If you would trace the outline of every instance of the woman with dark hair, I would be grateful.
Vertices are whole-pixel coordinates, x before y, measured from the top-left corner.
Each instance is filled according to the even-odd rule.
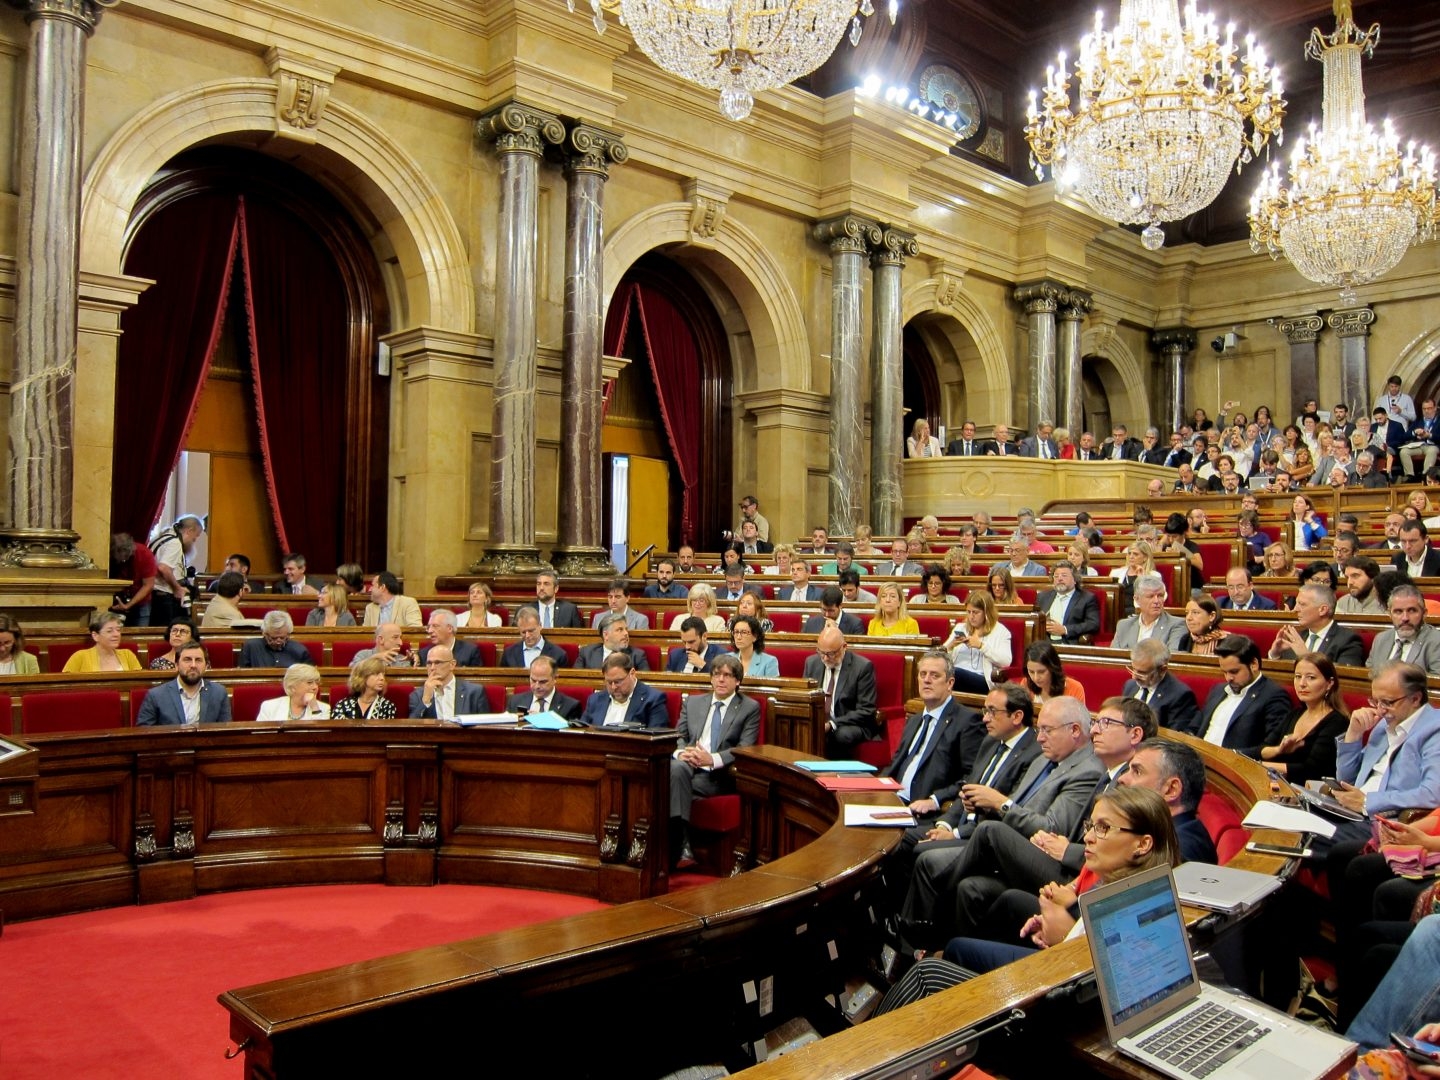
[[[1294,529],[1294,550],[1299,551],[1308,551],[1318,545],[1328,534],[1322,518],[1316,511],[1313,501],[1305,494],[1297,494],[1292,503],[1291,519]]]
[[[962,602],[951,593],[952,579],[949,572],[938,563],[928,563],[922,571],[920,590],[911,597],[911,602],[926,605],[934,605],[945,604],[958,605]]]
[[[137,671],[142,669],[135,651],[121,648],[123,617],[112,612],[105,612],[95,616],[88,626],[93,643],[93,647],[75,652],[65,663],[63,672]]]
[[[1019,603],[1009,566],[1003,564],[992,567],[988,574],[987,585],[990,595],[996,604],[1015,604]]]
[[[1260,760],[1295,784],[1303,784],[1308,780],[1334,775],[1337,761],[1336,740],[1345,733],[1349,723],[1349,710],[1344,703],[1335,666],[1329,657],[1319,652],[1310,652],[1299,658],[1294,665],[1293,686],[1299,705],[1282,730],[1280,742],[1260,748]]]
[[[1025,685],[1035,700],[1037,715],[1040,707],[1053,698],[1063,696],[1076,698],[1083,703],[1085,699],[1084,686],[1080,681],[1065,675],[1060,657],[1054,645],[1048,641],[1038,641],[1031,644],[1025,651]]]
[[[1333,591],[1339,591],[1339,582],[1333,565],[1320,559],[1309,563],[1300,572],[1297,579],[1300,586],[1311,584],[1323,585]]]
[[[30,675],[39,674],[38,660],[36,656],[25,651],[24,631],[19,621],[8,615],[0,614],[0,675]]]
[[[986,592],[974,590],[966,600],[966,615],[957,621],[942,648],[950,650],[954,670],[953,685],[955,690],[985,694],[992,688],[1001,672],[1009,667],[1013,657],[1011,632],[999,621],[994,599]]]
[[[1215,644],[1227,634],[1222,628],[1223,614],[1213,598],[1202,593],[1187,602],[1185,614],[1186,631],[1177,642],[1177,651],[1201,655],[1215,655]]]
[[[759,619],[749,614],[738,614],[731,621],[731,640],[734,651],[741,661],[745,677],[760,677],[779,678],[778,659],[765,651],[765,631]]]
[[[1158,793],[1143,786],[1113,787],[1097,797],[1084,831],[1084,865],[1078,876],[1067,884],[1053,882],[1044,886],[1037,896],[1010,889],[995,902],[997,911],[1034,910],[1022,927],[1007,929],[1006,941],[963,937],[951,939],[942,959],[928,958],[918,951],[919,962],[887,993],[876,1011],[877,1016],[963,982],[977,975],[1083,934],[1083,925],[1071,914],[1080,893],[1109,884],[1160,865],[1176,866],[1180,861],[1180,847],[1168,805]],[[1009,936],[1016,931],[1029,945],[1018,944]]]
[[[156,657],[149,664],[150,670],[175,670],[179,649],[191,642],[200,643],[200,633],[188,616],[183,616],[170,619],[167,629],[167,640],[170,647],[168,651]]]

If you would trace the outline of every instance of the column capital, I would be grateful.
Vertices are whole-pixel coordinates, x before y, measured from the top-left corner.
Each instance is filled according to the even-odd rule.
[[[1014,299],[1023,305],[1027,315],[1053,313],[1057,312],[1061,299],[1069,292],[1065,286],[1052,280],[1043,280],[1017,286],[1012,293]]]
[[[906,258],[916,256],[919,250],[915,234],[888,225],[880,227],[880,240],[872,245],[871,261],[873,266],[904,266]]]
[[[1093,299],[1093,295],[1083,290],[1067,289],[1062,296],[1058,298],[1059,309],[1058,316],[1060,320],[1077,322],[1082,321],[1091,310]]]
[[[562,148],[565,155],[565,169],[567,173],[580,172],[598,173],[602,178],[607,177],[610,163],[621,164],[628,160],[629,150],[619,133],[577,120],[566,118],[566,132]]]
[[[1324,319],[1317,314],[1269,320],[1291,345],[1315,343],[1324,325]]]
[[[559,146],[565,139],[565,127],[557,116],[512,100],[476,121],[477,134],[482,141],[493,141],[499,154],[524,153],[539,156],[546,145]]]
[[[1326,319],[1328,326],[1341,338],[1367,337],[1376,318],[1374,310],[1369,307],[1332,311]]]
[[[4,0],[12,7],[25,12],[25,22],[43,18],[50,18],[71,22],[78,26],[88,35],[93,34],[99,22],[104,9],[116,7],[120,0]]]
[[[817,241],[828,244],[832,254],[850,253],[855,254],[864,254],[872,247],[878,246],[881,242],[883,233],[881,226],[873,220],[852,214],[847,214],[817,222],[812,229],[812,235]]]
[[[1188,328],[1181,327],[1155,330],[1151,334],[1151,345],[1162,353],[1186,353],[1194,349],[1196,342],[1195,332]]]

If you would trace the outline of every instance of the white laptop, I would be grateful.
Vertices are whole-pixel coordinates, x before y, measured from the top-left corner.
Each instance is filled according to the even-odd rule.
[[[1081,895],[1079,900],[1110,1040],[1121,1052],[1176,1080],[1207,1078],[1218,1080],[1318,1080],[1352,1062],[1356,1046],[1330,1033],[1308,1026],[1241,996],[1203,984],[1198,977],[1170,868],[1162,866]]]
[[[1175,868],[1173,877],[1182,903],[1206,908],[1228,914],[1244,911],[1280,887],[1283,881],[1279,876],[1200,862],[1186,862]]]

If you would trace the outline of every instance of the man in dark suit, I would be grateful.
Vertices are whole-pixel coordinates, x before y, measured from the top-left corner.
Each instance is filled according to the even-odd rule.
[[[629,625],[624,615],[609,611],[598,624],[603,641],[579,648],[574,667],[582,669],[602,670],[604,659],[616,652],[628,653],[636,670],[650,671],[648,659],[645,653],[630,646]]]
[[[726,568],[724,572],[725,581],[723,585],[717,592],[717,599],[724,602],[736,602],[747,593],[751,593],[762,599],[763,595],[760,585],[747,584],[745,580],[746,570],[744,564],[738,564]]]
[[[1261,747],[1276,744],[1292,710],[1291,700],[1284,689],[1260,673],[1261,661],[1259,648],[1250,637],[1230,633],[1215,646],[1223,683],[1212,689],[1197,717],[1193,734],[1210,742],[1258,759]]]
[[[1369,446],[1377,454],[1376,469],[1388,473],[1392,472],[1391,463],[1397,468],[1399,467],[1399,452],[1410,437],[1407,423],[1399,419],[1392,418],[1384,408],[1376,407],[1372,413],[1372,425]]]
[[[578,608],[570,601],[557,598],[557,577],[553,571],[545,570],[536,575],[536,602],[534,606],[542,629],[559,628],[582,628],[583,624]]]
[[[1328,586],[1312,583],[1300,588],[1296,594],[1295,605],[1296,623],[1282,626],[1269,649],[1269,658],[1294,661],[1309,652],[1321,652],[1337,665],[1364,666],[1366,654],[1363,641],[1358,634],[1334,621],[1335,594]]]
[[[1152,426],[1147,428],[1142,438],[1142,447],[1138,459],[1142,463],[1163,466],[1170,452],[1168,447],[1160,443],[1160,434],[1158,428]]]
[[[962,424],[960,437],[951,440],[948,444],[946,450],[947,456],[981,456],[984,452],[984,444],[976,437],[976,423],[971,420],[967,420]]]
[[[261,622],[262,637],[248,639],[242,647],[236,666],[243,668],[286,668],[295,663],[315,663],[306,645],[292,639],[294,625],[291,616],[286,612],[278,609],[266,613]]]
[[[1247,567],[1231,567],[1226,574],[1226,592],[1216,597],[1216,604],[1221,609],[1238,611],[1261,610],[1276,610],[1276,605],[1274,601],[1254,591],[1252,571]]]
[[[426,666],[427,674],[426,681],[410,693],[408,714],[411,719],[419,718],[453,720],[457,716],[490,711],[487,696],[482,686],[457,679],[454,674],[456,664],[449,648],[441,645],[431,646]]]
[[[681,646],[671,649],[667,660],[666,671],[678,673],[709,673],[713,660],[725,651],[721,646],[708,642],[708,630],[703,620],[693,615],[686,618],[680,625]]]
[[[866,628],[860,619],[852,613],[843,611],[844,593],[837,585],[826,585],[820,596],[821,614],[809,616],[802,626],[801,633],[818,634],[829,626],[837,626],[842,634],[861,635],[866,634]]]
[[[1194,691],[1184,682],[1167,670],[1171,652],[1163,641],[1151,638],[1137,643],[1131,651],[1130,678],[1122,687],[1121,696],[1128,699],[1138,699],[1152,710],[1159,726],[1188,732],[1194,729],[1198,704]]]
[[[1102,444],[1099,456],[1101,460],[1138,461],[1142,450],[1140,442],[1130,437],[1125,424],[1114,424],[1112,430],[1112,436]]]
[[[1420,482],[1427,471],[1435,465],[1440,454],[1440,414],[1434,398],[1427,397],[1422,403],[1420,416],[1410,426],[1410,435],[1400,450],[1401,472],[1411,482]]]
[[[568,656],[562,648],[545,640],[541,631],[538,615],[534,607],[525,604],[516,612],[515,621],[522,639],[505,647],[498,666],[507,667],[528,668],[538,656],[549,656],[558,668],[568,666]]]
[[[323,578],[306,576],[307,562],[305,556],[299,553],[290,553],[282,557],[282,580],[275,582],[271,589],[274,593],[315,596],[327,582]]]
[[[1074,568],[1067,562],[1057,563],[1052,572],[1052,589],[1037,594],[1036,609],[1046,620],[1046,631],[1053,642],[1074,644],[1093,637],[1101,629],[1098,603],[1093,592],[1076,587]]]
[[[777,590],[777,600],[797,602],[813,602],[820,599],[822,591],[821,586],[810,583],[810,569],[807,558],[796,558],[792,563],[791,574],[792,584],[790,588]]]
[[[457,666],[462,667],[477,667],[482,666],[481,656],[477,645],[469,641],[457,638],[456,615],[447,608],[437,608],[431,612],[427,625],[427,631],[431,643],[420,650],[421,665],[425,663],[432,648],[438,644],[449,648]]]
[[[1171,435],[1169,441],[1169,446],[1155,463],[1165,467],[1178,468],[1182,465],[1191,465],[1193,461],[1192,452],[1186,447],[1184,437],[1177,431]]]
[[[743,520],[740,525],[740,536],[735,542],[738,551],[743,557],[749,555],[772,554],[774,550],[773,544],[763,539],[759,535],[758,525],[752,520]]]
[[[1024,457],[1052,459],[1059,459],[1059,449],[1052,437],[1054,425],[1043,421],[1037,425],[1035,434],[1020,440],[1016,448],[1017,455]]]
[[[633,664],[627,653],[617,652],[606,659],[603,673],[606,689],[604,693],[597,690],[587,700],[583,715],[583,723],[596,728],[632,725],[658,729],[670,726],[665,696],[662,692],[639,681]]]
[[[954,673],[948,655],[938,648],[927,651],[915,664],[922,711],[907,718],[898,750],[882,774],[901,783],[900,795],[921,823],[940,814],[943,805],[956,797],[962,780],[970,770],[986,730],[977,712],[960,705],[949,692]]]
[[[758,703],[738,692],[744,672],[738,657],[728,652],[716,658],[710,672],[712,691],[709,695],[691,695],[685,701],[678,724],[681,743],[670,764],[670,807],[672,852],[678,853],[677,867],[694,864],[687,835],[693,799],[732,792],[736,789],[730,769],[736,748],[753,746],[759,741],[760,711]]]
[[[1185,463],[1179,467],[1177,478],[1172,489],[1174,493],[1193,493],[1197,491],[1197,482],[1194,475],[1193,470],[1189,464]]]
[[[549,657],[541,656],[530,665],[529,674],[530,690],[512,695],[507,699],[506,712],[526,714],[551,711],[570,721],[579,721],[582,713],[581,702],[556,690],[556,665]]]
[[[818,683],[825,697],[827,713],[826,736],[826,757],[840,759],[852,757],[859,743],[876,737],[879,731],[876,710],[876,681],[873,665],[864,656],[848,651],[844,635],[838,627],[827,627],[818,634],[816,655],[806,658],[803,676]]]
[[[177,679],[155,686],[147,692],[136,715],[135,726],[175,726],[196,723],[205,724],[230,722],[232,717],[230,700],[223,685],[204,680],[207,663],[205,648],[198,642],[190,642],[178,649],[176,660]]]
[[[1412,521],[1406,520],[1399,530],[1400,551],[1392,558],[1392,565],[1398,570],[1404,571],[1411,578],[1440,576],[1440,551],[1429,547],[1427,527],[1419,520]]]

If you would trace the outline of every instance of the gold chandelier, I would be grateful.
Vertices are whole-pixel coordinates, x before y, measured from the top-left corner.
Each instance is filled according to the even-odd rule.
[[[590,0],[596,30],[603,35],[606,27],[605,12],[614,13],[630,31],[637,45],[657,66],[695,84],[720,90],[720,111],[731,120],[741,121],[751,113],[755,93],[785,85],[817,68],[831,56],[848,24],[852,46],[861,38],[861,17],[873,15],[872,0]],[[892,25],[897,17],[898,0],[888,0],[888,13]],[[575,11],[575,0],[566,0],[570,11]]]
[[[1340,286],[1342,303],[1355,303],[1355,286],[1371,282],[1395,267],[1412,243],[1430,238],[1436,222],[1435,168],[1432,152],[1411,142],[1404,150],[1388,119],[1378,132],[1366,120],[1361,68],[1361,56],[1371,56],[1380,36],[1378,22],[1362,33],[1354,23],[1350,0],[1335,0],[1336,31],[1327,37],[1316,27],[1305,47],[1305,57],[1323,62],[1323,126],[1298,143],[1289,166],[1289,188],[1283,184],[1278,162],[1266,174],[1250,202],[1251,247],[1278,259],[1282,251],[1304,277],[1317,283]]]
[[[1165,240],[1159,222],[1180,219],[1208,206],[1219,193],[1233,164],[1237,170],[1263,148],[1273,134],[1280,141],[1284,106],[1278,71],[1268,64],[1263,49],[1247,37],[1243,62],[1235,45],[1233,26],[1222,36],[1213,16],[1199,13],[1193,0],[1187,3],[1183,28],[1177,0],[1122,0],[1117,26],[1108,32],[1098,11],[1093,32],[1083,37],[1075,67],[1076,95],[1072,98],[1065,54],[1048,70],[1042,105],[1031,92],[1025,134],[1031,148],[1030,165],[1042,179],[1049,164],[1060,187],[1071,187],[1099,212],[1121,223],[1149,222],[1141,237],[1146,249],[1157,250]]]

